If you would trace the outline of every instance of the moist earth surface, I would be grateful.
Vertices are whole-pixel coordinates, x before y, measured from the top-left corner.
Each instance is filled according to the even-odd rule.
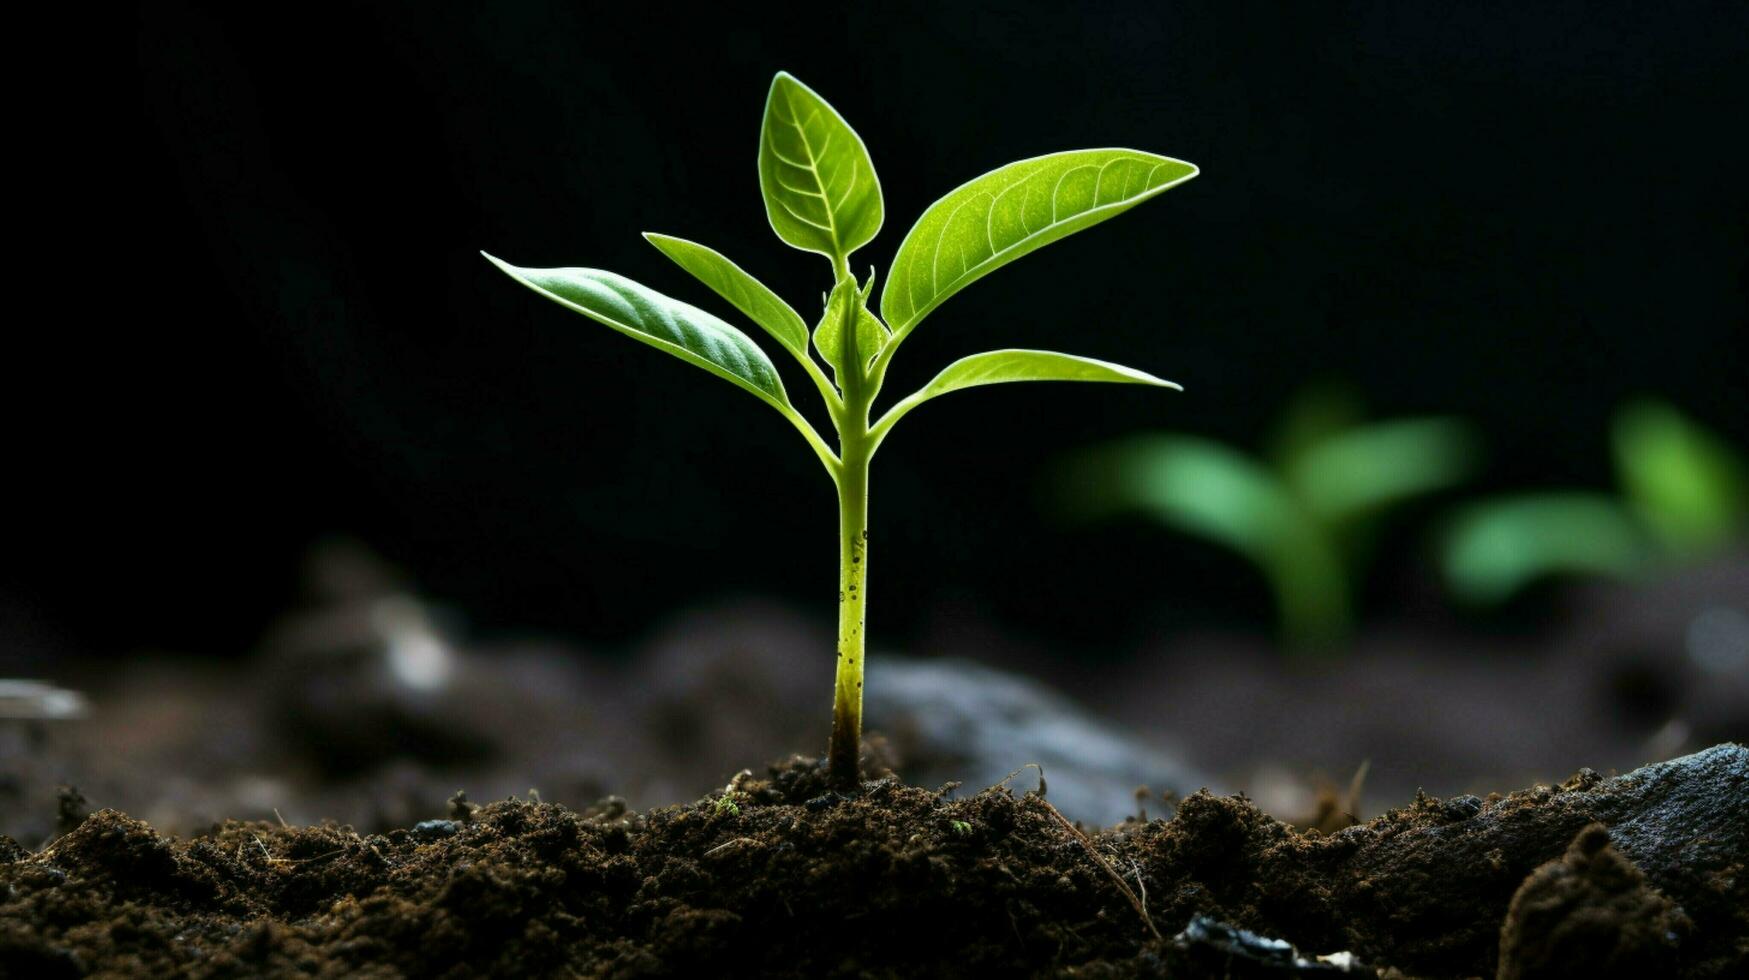
[[[854,795],[831,793],[816,762],[796,758],[693,803],[633,813],[611,798],[583,811],[519,798],[478,806],[458,797],[447,816],[383,834],[362,835],[346,827],[227,821],[199,835],[172,839],[115,810],[63,814],[68,830],[36,853],[0,838],[0,973],[14,976],[149,975],[454,976],[867,975],[1283,976],[1334,973],[1427,976],[1736,976],[1749,960],[1749,877],[1744,876],[1749,749],[1731,744],[1610,778],[1585,770],[1564,783],[1484,798],[1419,798],[1366,823],[1332,831],[1292,829],[1239,796],[1189,795],[1170,816],[1086,831],[1065,820],[1044,794],[1001,786],[971,794],[906,786],[890,775],[866,781]]]

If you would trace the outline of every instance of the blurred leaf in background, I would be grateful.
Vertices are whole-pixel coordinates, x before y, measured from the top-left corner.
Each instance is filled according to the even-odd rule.
[[[1340,644],[1352,629],[1355,584],[1367,560],[1372,530],[1392,506],[1457,484],[1474,470],[1480,445],[1470,426],[1456,419],[1434,417],[1363,423],[1358,401],[1341,388],[1308,389],[1286,412],[1268,462],[1211,440],[1175,434],[1150,434],[1102,447],[1071,459],[1062,469],[1058,495],[1068,513],[1083,520],[1125,513],[1143,513],[1170,528],[1208,540],[1237,552],[1260,570],[1271,589],[1284,642],[1299,652],[1324,651]]]
[[[1704,557],[1741,536],[1749,519],[1749,464],[1732,448],[1664,402],[1642,398],[1617,411],[1611,431],[1614,460],[1619,481],[1632,507],[1668,554],[1677,558]]]
[[[1532,583],[1560,573],[1628,577],[1644,567],[1652,554],[1651,543],[1628,509],[1606,494],[1573,491],[1513,495],[1466,507],[1460,512],[1445,540],[1442,559],[1447,586],[1461,601],[1488,606],[1507,600]]]
[[[1667,403],[1646,398],[1624,405],[1614,416],[1611,432],[1614,461],[1623,496],[1581,491],[1554,491],[1511,495],[1462,508],[1444,538],[1442,562],[1448,586],[1460,600],[1485,606],[1506,601],[1533,583],[1559,575],[1634,576],[1660,562],[1694,560],[1718,552],[1737,540],[1749,525],[1749,468],[1742,456]]]

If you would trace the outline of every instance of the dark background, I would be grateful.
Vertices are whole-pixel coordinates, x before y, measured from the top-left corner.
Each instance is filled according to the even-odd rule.
[[[833,102],[868,143],[886,191],[887,226],[855,266],[883,265],[917,213],[960,182],[1007,161],[1067,147],[1129,145],[1196,161],[1204,176],[1133,212],[1000,271],[936,312],[898,357],[888,391],[909,391],[954,357],[997,346],[1048,347],[1117,360],[1185,383],[1184,395],[1100,386],[1007,387],[943,399],[902,425],[874,468],[875,640],[917,646],[985,618],[1064,652],[1106,652],[1168,625],[1269,622],[1268,599],[1248,568],[1222,552],[1132,523],[1083,532],[1051,520],[1039,503],[1043,467],[1060,452],[1141,429],[1171,427],[1255,446],[1302,382],[1349,380],[1378,415],[1454,411],[1482,424],[1491,462],[1477,489],[1610,484],[1606,421],[1625,396],[1658,393],[1740,445],[1749,444],[1742,383],[1749,377],[1749,15],[1743,5],[1155,4],[856,5],[760,15],[565,4],[356,4],[345,12],[153,3],[120,20],[68,25],[52,42],[21,31],[14,46],[72,43],[103,72],[73,55],[21,83],[13,150],[33,178],[14,185],[34,259],[15,266],[7,480],[14,496],[0,596],[9,662],[59,650],[241,652],[295,595],[298,560],[315,540],[344,533],[375,547],[486,634],[543,631],[614,646],[674,609],[727,594],[773,594],[831,615],[835,542],[831,486],[792,429],[746,394],[527,294],[477,257],[481,247],[524,265],[600,265],[726,315],[732,313],[637,236],[654,229],[716,246],[813,316],[826,265],[777,241],[764,218],[753,164],[761,109],[772,72],[789,69]],[[1391,615],[1422,566],[1414,524],[1388,539],[1369,609]],[[820,420],[805,380],[785,371],[799,404]]]

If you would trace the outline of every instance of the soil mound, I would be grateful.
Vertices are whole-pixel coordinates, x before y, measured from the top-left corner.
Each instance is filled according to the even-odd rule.
[[[1630,966],[1678,976],[1738,976],[1747,950],[1749,749],[1727,745],[1609,779],[1585,771],[1564,784],[1490,798],[1428,799],[1332,834],[1295,831],[1240,798],[1193,794],[1168,818],[1083,833],[1040,796],[999,787],[962,798],[878,778],[848,797],[826,791],[815,762],[797,759],[694,803],[633,814],[612,799],[583,812],[525,800],[453,805],[450,817],[370,837],[343,828],[228,822],[192,839],[169,839],[117,811],[99,810],[37,854],[0,845],[0,973],[40,977],[121,974],[364,976],[874,975],[1279,976],[1393,968],[1420,976],[1493,975],[1506,949],[1505,977],[1601,975]]]

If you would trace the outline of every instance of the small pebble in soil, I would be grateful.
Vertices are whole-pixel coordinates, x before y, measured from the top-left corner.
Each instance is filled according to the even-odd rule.
[[[825,810],[845,801],[849,798],[834,791],[807,800],[804,805],[807,810],[817,812]]]
[[[1441,807],[1448,818],[1454,820],[1464,820],[1472,818],[1481,812],[1483,805],[1483,800],[1473,795],[1463,795],[1446,800]]]
[[[415,837],[425,840],[432,840],[453,836],[460,830],[460,823],[452,820],[434,819],[420,822],[414,826],[412,832]]]
[[[1311,958],[1305,957],[1288,941],[1262,936],[1203,915],[1195,915],[1173,941],[1190,955],[1192,963],[1204,968],[1218,967],[1218,971],[1208,975],[1233,976],[1307,976],[1353,974],[1357,968],[1366,973],[1351,954],[1345,952]]]

